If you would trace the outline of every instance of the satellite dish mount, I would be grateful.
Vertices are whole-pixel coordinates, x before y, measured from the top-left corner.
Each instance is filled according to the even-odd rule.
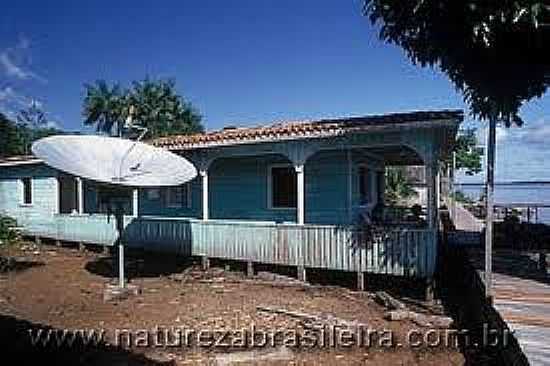
[[[140,141],[148,132],[147,128],[134,124],[132,119],[136,109],[131,105],[125,125],[126,129],[140,132],[135,140],[120,138],[91,135],[62,135],[46,137],[35,142],[32,146],[32,151],[35,156],[41,159],[48,165],[63,172],[99,183],[104,184],[109,191],[107,201],[109,216],[111,212],[111,202],[115,205],[114,215],[118,234],[119,260],[119,270],[118,287],[109,289],[114,298],[127,295],[132,290],[127,288],[124,275],[124,202],[128,202],[129,194],[121,194],[120,187],[137,188],[172,186],[177,186],[192,180],[197,174],[196,168],[184,158],[169,151],[146,144]]]

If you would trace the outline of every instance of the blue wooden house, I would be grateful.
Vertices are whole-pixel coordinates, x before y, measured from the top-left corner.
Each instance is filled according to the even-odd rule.
[[[434,272],[437,248],[439,163],[449,152],[463,116],[461,111],[444,110],[332,119],[278,123],[273,125],[249,128],[227,127],[222,130],[203,134],[160,138],[150,143],[183,155],[194,163],[200,174],[192,181],[180,187],[127,190],[127,212],[133,213],[125,217],[127,245],[182,254],[297,266],[303,276],[307,267],[332,269],[357,272],[360,278],[367,272],[431,279]],[[16,218],[27,234],[59,241],[112,245],[117,238],[113,220],[107,220],[107,210],[101,185],[59,172],[33,157],[16,157],[0,161],[0,212]],[[383,204],[385,167],[391,165],[424,165],[426,169],[427,192],[426,215],[422,223],[409,224]],[[384,234],[375,240],[363,241],[360,222],[376,208],[388,225]]]

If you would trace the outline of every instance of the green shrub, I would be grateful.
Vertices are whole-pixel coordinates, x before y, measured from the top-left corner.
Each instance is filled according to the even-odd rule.
[[[0,244],[10,244],[15,242],[19,240],[20,236],[17,230],[16,231],[17,226],[17,222],[15,219],[8,216],[0,215]]]
[[[465,194],[461,191],[457,190],[454,194],[455,199],[458,203],[459,202],[467,204],[472,204],[476,202],[471,198]]]

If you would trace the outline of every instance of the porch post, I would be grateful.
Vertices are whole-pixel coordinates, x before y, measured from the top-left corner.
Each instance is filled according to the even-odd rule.
[[[138,217],[139,213],[139,193],[138,189],[133,189],[132,194],[132,213],[133,217]]]
[[[434,221],[433,226],[435,229],[439,229],[439,218],[440,196],[440,174],[439,163],[435,161],[434,172],[435,178],[434,178],[436,185],[434,201],[435,201],[434,212]]]
[[[440,170],[438,169],[437,168],[435,177],[436,195],[435,193],[437,206],[438,207],[440,206],[441,192],[441,183]]]
[[[348,149],[347,152],[347,205],[348,223],[351,223],[353,220],[353,211],[352,207],[353,197],[353,175],[352,154],[351,149]]]
[[[438,181],[439,181],[438,176],[439,175],[437,165],[437,161],[432,161],[426,164],[427,193],[427,213],[428,225],[430,229],[437,229],[438,217],[438,211],[439,201],[437,185]]]
[[[55,203],[55,214],[60,214],[60,205],[61,205],[60,201],[61,199],[60,192],[61,186],[60,188],[59,176],[58,176],[54,183],[55,187],[56,196]]]
[[[304,168],[304,164],[299,164],[294,167],[297,174],[297,222],[299,225],[303,225],[305,221],[305,191]]]
[[[82,178],[78,177],[76,178],[77,184],[77,189],[78,209],[78,213],[80,214],[84,214],[84,193],[83,182]]]
[[[200,174],[202,178],[202,210],[203,208],[202,218],[204,221],[208,220],[209,216],[209,207],[208,198],[209,194],[208,179],[208,171],[206,170],[202,170],[201,169]]]

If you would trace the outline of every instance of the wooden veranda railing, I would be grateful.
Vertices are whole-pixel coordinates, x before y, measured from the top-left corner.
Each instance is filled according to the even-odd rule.
[[[152,217],[125,217],[126,229],[124,239],[126,246],[186,255],[202,256],[264,263],[348,271],[356,271],[412,277],[428,278],[433,275],[435,268],[437,241],[437,231],[428,229],[391,229],[374,238],[364,231],[357,228],[328,225],[312,225],[280,224],[265,222],[222,220],[203,220],[184,218]],[[52,221],[25,225],[27,234],[48,237],[55,239],[113,246],[117,238],[113,220],[107,221],[106,215],[55,215]]]

